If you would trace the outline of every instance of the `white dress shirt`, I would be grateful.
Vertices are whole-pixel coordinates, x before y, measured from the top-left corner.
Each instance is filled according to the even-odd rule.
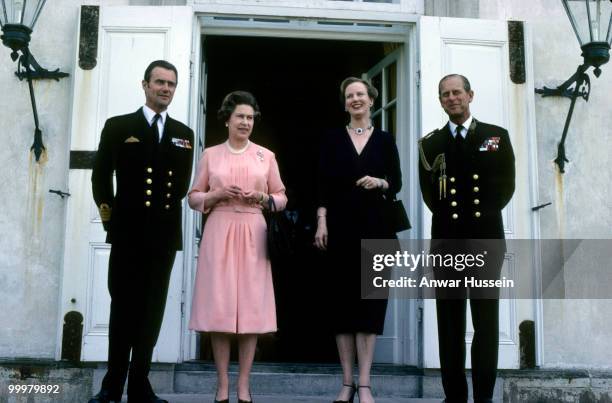
[[[466,138],[468,130],[471,125],[473,118],[470,114],[470,117],[461,125],[463,128],[460,133],[464,139]],[[449,128],[454,139],[456,135],[456,129],[458,125],[454,123],[451,121],[449,121]]]
[[[159,113],[161,117],[157,121],[159,137],[158,141],[162,142],[161,141],[163,136],[164,126],[166,119],[167,115],[167,111],[163,111]],[[143,109],[144,115],[150,127],[154,118],[157,113],[150,108],[144,104]]]

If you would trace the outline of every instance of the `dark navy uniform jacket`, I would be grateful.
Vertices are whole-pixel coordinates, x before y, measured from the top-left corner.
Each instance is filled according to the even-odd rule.
[[[95,159],[92,175],[93,196],[98,207],[105,202],[112,208],[110,223],[105,224],[108,243],[145,244],[152,247],[162,247],[171,250],[182,250],[182,201],[188,190],[191,174],[193,156],[194,138],[193,131],[185,125],[167,115],[162,138],[159,142],[157,135],[149,125],[141,108],[134,113],[113,117],[107,120],[103,129],[98,150]],[[116,193],[113,184],[113,172],[116,176]]]
[[[459,151],[448,125],[431,133],[419,140],[420,161],[419,168],[420,185],[424,201],[433,214],[431,235],[433,239],[504,239],[503,223],[501,211],[512,197],[515,187],[515,176],[514,155],[508,133],[505,129],[473,119],[466,138],[464,147]]]

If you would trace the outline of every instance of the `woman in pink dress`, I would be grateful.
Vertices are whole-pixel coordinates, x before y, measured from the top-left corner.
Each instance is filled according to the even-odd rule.
[[[228,139],[224,143],[205,149],[200,161],[193,186],[188,196],[189,205],[194,210],[209,213],[203,233],[199,254],[189,329],[211,333],[211,341],[218,379],[215,402],[229,402],[229,381],[228,372],[230,352],[230,339],[233,334],[237,335],[239,352],[238,398],[240,403],[250,403],[249,377],[254,357],[258,334],[277,331],[275,304],[271,268],[266,249],[266,224],[262,211],[272,196],[278,210],[283,209],[287,200],[274,153],[249,141],[255,119],[259,114],[259,108],[253,95],[247,92],[235,91],[226,96],[218,113],[219,118],[228,129]]]

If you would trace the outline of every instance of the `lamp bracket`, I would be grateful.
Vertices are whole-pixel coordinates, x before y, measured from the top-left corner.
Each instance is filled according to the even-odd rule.
[[[558,143],[557,156],[554,161],[558,165],[560,173],[564,173],[565,163],[569,162],[566,156],[565,143],[573,113],[576,101],[580,97],[588,102],[591,87],[590,82],[590,77],[585,71],[592,65],[586,62],[579,66],[575,74],[562,84],[556,88],[552,89],[545,87],[541,89],[535,89],[536,93],[540,94],[544,97],[549,96],[561,96],[568,97],[571,101],[560,142]]]
[[[535,89],[535,93],[540,94],[544,97],[557,96],[565,97],[572,100],[575,97],[579,97],[588,102],[591,86],[589,75],[585,72],[588,66],[581,65],[578,69],[578,71],[562,84],[555,88],[549,88],[545,86],[542,88]],[[576,85],[580,84],[577,93],[576,91]]]
[[[53,79],[58,81],[62,78],[69,76],[70,74],[59,71],[59,68],[55,70],[51,71],[44,68],[39,64],[31,53],[26,52],[19,57],[16,75],[20,81],[28,78],[28,73],[31,80],[44,79]],[[29,67],[29,72],[27,71],[27,67]]]

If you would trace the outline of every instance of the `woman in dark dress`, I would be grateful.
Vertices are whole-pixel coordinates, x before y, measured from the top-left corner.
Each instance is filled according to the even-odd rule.
[[[360,403],[374,403],[370,387],[370,372],[374,351],[376,336],[383,333],[387,299],[361,299],[360,239],[392,239],[396,237],[388,218],[389,202],[401,188],[401,175],[398,152],[393,135],[372,126],[370,118],[371,108],[378,94],[377,89],[365,80],[349,77],[341,83],[341,94],[346,110],[350,116],[350,123],[344,128],[329,132],[322,142],[319,167],[319,207],[317,211],[317,230],[314,243],[319,249],[328,251],[329,275],[326,279],[331,286],[330,307],[334,309],[332,322],[343,372],[343,386],[334,402],[352,402],[357,388],[359,392]],[[353,367],[357,355],[359,371],[359,388],[353,383]]]

